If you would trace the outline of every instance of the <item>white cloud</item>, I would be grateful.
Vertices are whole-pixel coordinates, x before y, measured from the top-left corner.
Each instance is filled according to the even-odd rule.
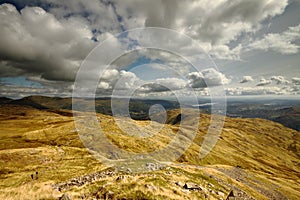
[[[242,34],[254,33],[260,29],[263,20],[282,14],[285,8],[288,4],[288,0],[276,1],[278,0],[238,0],[234,1],[226,0],[218,0],[212,1],[208,0],[194,1],[167,0],[157,1],[149,1],[131,0],[129,1],[113,1],[116,7],[116,12],[120,14],[123,18],[123,23],[126,28],[132,28],[143,25],[147,27],[159,27],[170,28],[186,34],[199,42],[201,47],[217,58],[228,59],[239,59],[241,48],[238,44],[236,47],[229,47],[229,42],[237,40]]]
[[[98,88],[106,90],[111,88],[110,84],[107,82],[102,81],[98,84]]]
[[[150,92],[159,92],[172,91],[184,89],[186,87],[187,83],[185,80],[177,78],[161,78],[159,79],[154,80],[156,81],[146,83],[140,90],[140,91],[149,93]]]
[[[29,76],[46,86],[59,88],[61,84],[71,85],[69,81],[73,81],[81,62],[97,43],[93,40],[103,41],[108,38],[112,37],[111,48],[107,50],[108,54],[112,51],[121,47],[122,43],[113,35],[126,29],[155,26],[174,29],[193,38],[197,42],[189,43],[182,39],[159,35],[152,37],[146,35],[142,37],[149,37],[148,44],[153,44],[153,40],[158,44],[175,50],[179,49],[183,51],[186,57],[190,59],[201,54],[200,47],[216,58],[225,59],[240,60],[240,55],[245,51],[258,49],[275,51],[284,54],[294,54],[299,52],[298,40],[300,36],[300,24],[280,33],[270,33],[256,40],[250,40],[253,35],[259,37],[261,28],[266,21],[283,13],[288,4],[288,0],[219,0],[213,1],[207,0],[195,1],[166,0],[156,1],[139,0],[117,1],[82,0],[72,1],[41,0],[39,6],[48,5],[46,10],[39,7],[24,7],[19,13],[13,5],[7,4],[0,4],[0,70],[1,76],[9,76],[22,75]],[[184,75],[188,74],[188,81],[170,78],[158,79],[148,85],[151,90],[165,90],[161,85],[165,85],[175,90],[183,88],[188,85],[194,88],[201,88],[229,84],[231,80],[223,74],[213,69],[207,69],[200,72],[191,72],[191,66],[180,58],[168,52],[159,51],[153,52],[146,51],[139,54],[131,54],[127,57],[125,56],[117,62],[116,68],[105,71],[98,86],[101,90],[112,90],[119,78],[123,84],[118,84],[118,89],[128,89],[140,81],[133,72],[120,71],[135,61],[139,56],[166,61],[165,65],[171,66],[174,71]],[[268,79],[262,79],[256,86],[265,86],[274,83],[287,85],[287,91],[297,91],[298,77],[292,80],[294,89],[290,88],[289,82],[283,77],[275,76]],[[244,76],[240,83],[253,81],[252,77]],[[204,68],[211,66],[206,63],[201,63]],[[92,70],[84,77],[88,79]],[[161,65],[156,65],[157,71]]]
[[[273,81],[269,80],[263,78],[259,81],[260,82],[255,85],[258,86],[263,86],[271,84],[272,82]]]
[[[232,81],[225,76],[225,75],[220,72],[219,72],[212,68],[210,68],[208,69],[203,70],[200,72],[193,72],[189,73],[187,77],[189,80],[189,85],[194,88],[199,88],[210,87],[228,84],[229,83]]]
[[[249,84],[245,87],[231,87],[226,89],[226,94],[229,95],[239,96],[240,95],[299,95],[300,93],[300,78],[295,77],[291,79],[293,80],[292,81],[288,81],[284,76],[272,76],[267,79],[266,78],[262,78],[256,85],[256,87],[250,87]],[[242,82],[245,78],[243,76]]]
[[[239,87],[235,88],[227,88],[226,90],[226,94],[231,96],[248,95],[280,95],[287,94],[285,90],[281,90],[283,89],[279,87]]]
[[[115,69],[107,69],[109,70],[105,70],[102,75],[101,78],[101,80],[110,81],[116,80],[119,76],[119,71]]]
[[[245,83],[253,81],[253,78],[250,76],[243,76],[242,81],[241,79],[240,83]]]
[[[278,84],[289,84],[289,80],[288,82],[283,76],[273,76],[270,78],[273,82],[274,81]]]
[[[140,81],[140,80],[134,73],[122,70],[121,70],[119,75],[119,79],[117,80],[116,85],[113,86],[113,89],[122,90],[127,90],[133,88],[138,81]]]
[[[293,27],[289,27],[288,30],[285,31],[281,33],[270,33],[264,36],[262,39],[256,40],[249,45],[250,50],[261,49],[259,50],[267,51],[271,50],[283,54],[295,54],[299,52],[299,50],[300,46],[298,44],[294,43],[292,43],[299,39],[300,39],[300,24],[298,25]]]
[[[207,83],[206,85],[203,74],[200,72],[193,72],[189,73],[187,77],[189,80],[189,85],[193,88],[203,88],[207,87]]]
[[[300,85],[300,78],[296,77],[293,77],[292,79],[292,83],[294,83],[296,85]]]

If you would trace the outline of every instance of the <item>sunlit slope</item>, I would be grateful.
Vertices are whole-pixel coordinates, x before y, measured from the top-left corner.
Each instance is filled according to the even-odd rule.
[[[179,181],[183,183],[189,181],[204,185],[207,189],[209,183],[214,185],[214,190],[222,192],[226,195],[232,190],[240,190],[251,197],[259,199],[267,199],[273,197],[296,199],[300,198],[299,187],[300,170],[299,163],[299,132],[287,128],[277,123],[260,119],[251,119],[227,118],[221,135],[216,145],[207,157],[199,159],[199,151],[210,123],[210,115],[201,115],[195,138],[191,137],[188,130],[184,133],[185,141],[190,141],[190,145],[187,151],[168,169],[135,175],[128,175],[126,181],[116,182],[115,179],[121,176],[121,172],[75,188],[71,187],[60,192],[48,184],[64,182],[79,176],[96,172],[105,168],[84,147],[74,126],[73,118],[70,111],[63,110],[55,111],[45,111],[17,105],[1,105],[0,110],[0,158],[1,182],[0,189],[3,195],[9,195],[13,200],[23,193],[28,193],[27,199],[56,198],[66,192],[72,193],[75,197],[86,193],[92,196],[93,192],[102,195],[111,190],[116,198],[121,198],[123,190],[128,190],[125,196],[134,198],[135,193],[149,199],[154,198],[156,194],[165,199],[179,199],[183,197],[194,199],[205,197],[204,192],[188,191],[188,193],[174,183]],[[126,131],[119,128],[115,122],[119,120],[123,122],[130,119],[114,119],[110,116],[98,114],[98,120],[103,131],[111,142],[120,148],[130,152],[145,153],[164,148],[177,135],[180,128],[180,120],[174,123],[174,119],[178,119],[179,110],[173,110],[168,113],[167,124],[152,123],[154,127],[161,127],[160,131],[153,133],[153,129],[144,129],[144,138],[136,137],[141,134],[136,127],[146,127],[151,123],[147,121],[130,121],[132,126],[126,127]],[[39,172],[39,180],[31,180],[30,174]],[[220,195],[208,193],[211,199],[220,198]],[[97,191],[102,185],[109,189]],[[188,120],[195,120],[186,116]]]

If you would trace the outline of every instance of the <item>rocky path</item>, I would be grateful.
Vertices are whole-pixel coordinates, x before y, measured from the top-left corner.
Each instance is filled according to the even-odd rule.
[[[274,188],[271,188],[266,185],[260,181],[255,179],[242,169],[238,167],[235,167],[231,169],[224,169],[218,168],[217,170],[238,181],[250,187],[261,194],[270,199],[279,200],[288,200],[288,198],[278,191],[275,189],[277,189],[275,185]]]

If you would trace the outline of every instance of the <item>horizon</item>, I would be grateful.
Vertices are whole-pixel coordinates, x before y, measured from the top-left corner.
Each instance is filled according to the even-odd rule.
[[[115,97],[109,96],[86,97],[81,97],[65,96],[61,96],[41,95],[37,94],[35,95],[30,95],[22,97],[16,98],[9,97],[5,96],[0,96],[0,98],[7,98],[13,100],[19,100],[24,98],[33,97],[40,97],[59,98],[63,98],[61,99],[70,98],[89,99],[93,100],[108,98],[130,99],[154,100],[161,100],[176,101],[176,97],[144,97],[116,96]],[[279,100],[295,100],[300,102],[300,95],[267,95],[263,96],[251,95],[244,95],[242,96],[226,96],[226,101],[241,100],[259,101],[266,100],[270,100],[274,101]],[[211,100],[210,97],[205,96],[203,97],[198,97],[198,100]],[[184,100],[188,101],[189,96]],[[219,99],[216,96],[215,99]]]

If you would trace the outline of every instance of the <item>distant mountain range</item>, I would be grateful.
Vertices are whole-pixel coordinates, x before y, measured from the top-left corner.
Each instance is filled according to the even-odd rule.
[[[277,99],[269,101],[262,100],[242,101],[227,101],[227,116],[231,117],[250,118],[261,118],[270,120],[281,123],[285,126],[300,131],[300,101],[296,100],[275,100]],[[0,98],[0,104],[11,104],[24,105],[39,109],[48,109],[57,110],[61,109],[72,110],[72,98],[49,97],[41,96],[29,96],[21,99],[15,100],[4,97]],[[167,110],[178,109],[181,105],[176,101],[153,99],[131,99],[129,105],[129,111],[131,118],[138,120],[149,120],[149,109],[152,105],[159,104],[163,106]],[[95,99],[95,108],[96,112],[108,115],[112,115],[111,102],[111,98],[107,97]],[[78,108],[74,108],[77,110],[84,111],[90,111],[94,109],[90,106],[93,99],[77,99]],[[209,114],[211,105],[208,101],[199,100],[199,107],[202,113]],[[121,104],[124,99],[120,98],[116,102]],[[187,104],[182,106],[191,107],[195,107],[195,105],[191,106]]]

